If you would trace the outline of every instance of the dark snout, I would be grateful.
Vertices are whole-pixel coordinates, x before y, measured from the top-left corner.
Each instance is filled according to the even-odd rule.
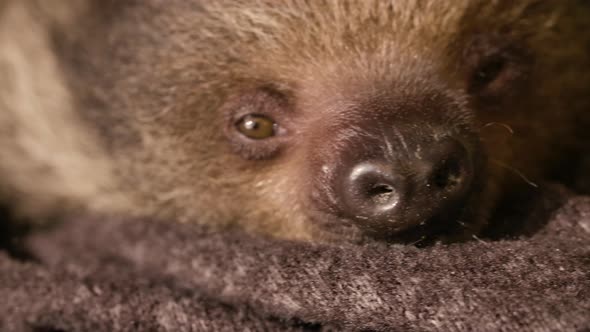
[[[347,112],[350,120],[340,122],[316,144],[322,147],[321,154],[313,158],[319,161],[316,173],[320,178],[316,183],[314,196],[320,208],[338,219],[351,221],[367,234],[375,238],[402,239],[409,232],[414,238],[427,231],[441,230],[450,224],[459,225],[461,215],[472,200],[480,182],[475,180],[482,177],[482,166],[478,135],[469,129],[469,124],[452,122],[446,117],[461,110],[449,103],[434,102],[430,104],[416,104],[421,108],[399,107],[391,106],[379,108],[362,108],[357,113]],[[368,112],[373,117],[365,117]]]
[[[474,167],[466,146],[450,136],[440,140],[409,146],[387,152],[380,156],[372,156],[368,158],[355,158],[355,154],[349,154],[341,161],[339,175],[334,180],[336,184],[335,196],[339,199],[339,212],[347,218],[354,221],[364,229],[370,232],[387,236],[427,222],[434,217],[450,218],[461,206],[469,191],[474,174]],[[411,140],[410,136],[405,140]]]

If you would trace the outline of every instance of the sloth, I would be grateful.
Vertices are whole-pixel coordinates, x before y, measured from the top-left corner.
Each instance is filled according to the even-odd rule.
[[[582,1],[378,0],[272,1],[124,0],[120,1],[68,0],[51,2],[36,0],[1,1],[0,17],[0,198],[15,216],[36,223],[79,212],[137,215],[244,230],[285,239],[312,241],[358,241],[366,239],[403,242],[429,237],[457,240],[476,235],[489,223],[503,198],[528,194],[539,182],[567,175],[589,148],[590,94],[590,7]]]

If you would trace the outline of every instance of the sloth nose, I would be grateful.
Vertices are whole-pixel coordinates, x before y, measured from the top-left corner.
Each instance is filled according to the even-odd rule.
[[[423,223],[435,216],[448,216],[465,198],[473,176],[473,168],[466,148],[455,139],[446,139],[440,142],[432,144],[418,153],[410,154],[404,153],[403,157],[366,160],[358,162],[352,162],[344,172],[339,192],[342,204],[342,211],[363,228],[379,235],[389,235]]]
[[[386,219],[394,216],[406,189],[405,179],[392,170],[392,166],[382,161],[365,161],[353,166],[348,175],[342,188],[343,189],[342,196],[345,207],[353,218],[362,219]]]

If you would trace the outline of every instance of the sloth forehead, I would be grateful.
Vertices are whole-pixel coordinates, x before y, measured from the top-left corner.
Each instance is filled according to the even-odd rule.
[[[520,1],[513,3],[504,1],[464,0],[443,1],[435,0],[416,1],[412,0],[378,1],[283,1],[279,7],[272,1],[259,1],[255,3],[232,1],[213,2],[207,5],[206,12],[210,20],[203,25],[205,29],[209,29],[217,35],[224,30],[233,38],[249,40],[244,45],[255,45],[271,51],[286,48],[294,52],[298,46],[305,46],[304,49],[332,51],[345,48],[369,49],[378,47],[389,42],[398,45],[413,45],[447,44],[458,35],[475,30],[505,29],[510,28],[517,31],[529,29],[537,30],[545,25],[539,23],[555,19],[555,15],[565,4],[538,5],[538,1]]]
[[[220,45],[214,49],[225,49],[235,71],[239,71],[242,63],[244,72],[264,73],[266,69],[270,69],[286,77],[315,76],[348,68],[365,73],[374,78],[371,72],[388,75],[388,70],[397,70],[396,66],[411,66],[428,67],[435,70],[456,60],[455,56],[463,49],[475,34],[501,34],[513,39],[531,38],[531,34],[548,35],[543,29],[551,29],[549,22],[554,24],[557,13],[565,7],[568,1],[539,5],[537,1],[508,2],[504,1],[462,0],[445,1],[435,0],[418,1],[410,0],[382,1],[293,1],[285,1],[278,7],[273,1],[259,1],[255,2],[229,1],[211,2],[205,5],[205,17],[201,26],[204,32],[205,43]],[[430,64],[415,59],[431,59]]]
[[[188,61],[226,67],[230,70],[239,70],[240,66],[253,67],[255,72],[265,72],[257,68],[258,64],[282,71],[298,70],[309,63],[320,67],[335,60],[374,63],[377,58],[383,63],[377,64],[381,70],[388,64],[400,63],[399,58],[425,55],[445,59],[445,55],[464,47],[465,41],[475,34],[492,34],[525,35],[530,38],[531,34],[545,36],[561,10],[570,6],[573,1],[543,2],[535,0],[511,1],[463,0],[427,0],[423,1],[405,0],[353,0],[313,1],[291,0],[282,1],[280,5],[270,0],[249,1],[233,0],[208,1],[184,0],[147,0],[148,5],[130,9],[132,19],[141,24],[142,31],[146,29],[153,31],[151,40],[162,39],[160,50],[168,43],[173,48],[170,53],[184,53],[176,57]],[[366,55],[376,55],[369,60]]]

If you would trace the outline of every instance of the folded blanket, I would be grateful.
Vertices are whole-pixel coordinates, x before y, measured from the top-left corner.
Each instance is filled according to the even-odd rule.
[[[514,238],[478,239],[464,243],[448,245],[437,244],[426,248],[382,243],[354,244],[316,244],[278,240],[236,232],[218,232],[202,226],[145,220],[131,220],[123,218],[84,218],[66,223],[53,232],[37,235],[30,239],[32,251],[39,261],[18,261],[6,255],[0,257],[0,331],[289,331],[293,330],[332,331],[590,331],[590,197],[561,194],[544,195],[528,213],[531,223],[508,219],[503,223],[527,235]]]

